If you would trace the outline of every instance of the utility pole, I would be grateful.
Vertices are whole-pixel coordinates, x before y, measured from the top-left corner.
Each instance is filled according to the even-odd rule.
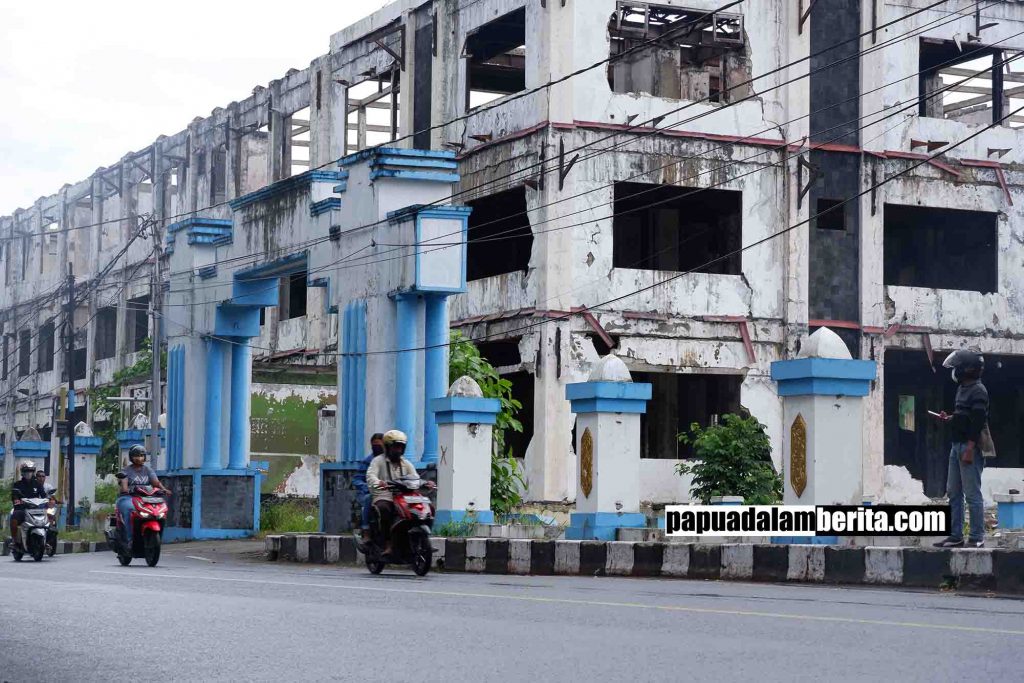
[[[154,249],[154,265],[152,271],[152,277],[150,303],[150,314],[152,322],[151,345],[152,357],[150,403],[150,443],[151,463],[158,463],[160,454],[159,421],[162,403],[161,380],[161,311],[162,293],[161,264],[162,252],[157,220],[152,220],[151,224]]]
[[[66,456],[66,463],[68,474],[67,524],[73,526],[75,522],[75,514],[77,502],[75,498],[75,443],[74,422],[75,396],[74,342],[75,280],[73,270],[73,262],[68,262],[68,299],[65,320],[65,364],[68,375],[68,388],[66,417],[68,446]]]

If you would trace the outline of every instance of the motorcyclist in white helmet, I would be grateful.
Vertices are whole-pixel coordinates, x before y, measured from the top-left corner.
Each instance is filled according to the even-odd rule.
[[[391,528],[394,521],[395,513],[392,493],[387,488],[387,482],[404,478],[418,478],[419,475],[412,463],[404,457],[408,441],[406,434],[398,430],[390,430],[383,435],[384,453],[373,458],[367,470],[366,480],[373,499],[373,505],[377,522],[375,532],[379,538],[384,540],[384,555],[390,554],[392,549]]]

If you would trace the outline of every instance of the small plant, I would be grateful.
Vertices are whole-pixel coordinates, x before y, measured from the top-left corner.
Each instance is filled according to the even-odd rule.
[[[14,479],[5,479],[0,481],[0,516],[10,513],[12,509],[11,492],[14,483]]]
[[[434,532],[435,535],[441,537],[472,537],[476,524],[475,520],[471,519],[457,521],[449,521],[437,528]]]
[[[771,445],[762,425],[755,418],[731,414],[723,415],[719,424],[704,428],[695,423],[691,424],[689,433],[682,433],[678,437],[681,442],[693,445],[696,459],[676,465],[677,474],[693,474],[691,496],[707,505],[714,496],[743,496],[745,504],[773,504],[782,499],[782,479],[775,471],[771,458]]]
[[[114,504],[118,495],[119,488],[117,484],[104,482],[96,483],[95,492],[95,502],[103,504]]]
[[[269,533],[308,533],[318,531],[319,523],[316,507],[316,501],[311,501],[296,499],[286,499],[278,501],[266,502],[261,506],[260,525],[261,531]]]
[[[525,487],[519,462],[509,454],[503,457],[492,455],[491,466],[491,508],[495,515],[504,515],[523,503],[521,492]]]

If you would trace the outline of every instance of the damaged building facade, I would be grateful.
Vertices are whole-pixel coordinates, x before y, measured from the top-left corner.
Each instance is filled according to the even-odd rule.
[[[161,238],[180,228],[212,243],[214,257],[185,275],[198,287],[217,270],[248,267],[284,246],[322,238],[323,214],[344,213],[344,194],[325,192],[307,224],[288,223],[288,239],[276,237],[273,220],[261,220],[260,253],[250,260],[224,261],[215,240],[233,216],[231,204],[282,182],[315,183],[319,169],[336,172],[338,159],[376,145],[454,151],[459,178],[451,202],[471,207],[467,236],[466,292],[450,298],[448,318],[511,381],[525,430],[506,439],[513,455],[523,459],[530,501],[567,501],[575,493],[574,417],[565,398],[565,385],[584,380],[598,357],[614,351],[654,393],[641,426],[641,498],[655,502],[688,500],[688,481],[673,474],[675,463],[692,455],[677,434],[744,408],[766,425],[779,467],[784,414],[769,364],[796,355],[808,333],[825,325],[841,334],[853,357],[877,361],[879,374],[864,404],[864,493],[886,499],[886,465],[906,468],[929,496],[943,494],[948,438],[926,411],[951,408],[954,385],[939,367],[945,352],[972,345],[986,353],[997,459],[985,472],[984,492],[1001,491],[1024,478],[1024,291],[1024,174],[1021,167],[1024,73],[1024,3],[993,2],[967,7],[914,0],[747,1],[733,6],[702,0],[651,3],[610,0],[399,0],[333,36],[329,53],[121,161],[0,222],[4,363],[0,431],[9,445],[27,427],[47,430],[62,372],[60,298],[52,295],[73,262],[77,286],[88,293],[76,315],[75,368],[80,387],[101,386],[130,364],[145,332],[152,240],[138,239],[91,292],[89,283],[136,231],[138,215],[153,215]],[[318,460],[336,458],[341,433],[330,436],[341,319],[327,305],[317,275],[299,271],[278,279],[279,302],[263,309],[259,338],[253,338],[252,459],[290,458],[281,481],[315,481]],[[401,246],[375,243],[359,260],[408,258]],[[364,425],[358,443],[390,425]],[[82,394],[83,416],[97,417]]]

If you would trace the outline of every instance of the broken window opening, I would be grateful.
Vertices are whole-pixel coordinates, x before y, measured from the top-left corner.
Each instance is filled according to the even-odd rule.
[[[614,346],[609,346],[605,341],[603,337],[595,332],[591,332],[586,335],[592,343],[597,354],[602,357],[611,353],[619,346],[619,337],[616,335],[609,335],[609,336]]]
[[[739,101],[751,95],[751,66],[745,38],[743,15],[721,12],[708,15],[707,11],[637,2],[619,2],[609,21],[610,59],[608,66],[609,85],[614,93],[642,93],[669,99],[723,103]]]
[[[736,275],[741,274],[741,255],[737,252],[741,248],[742,230],[742,192],[714,189],[702,189],[699,193],[690,188],[674,186],[620,182],[615,184],[613,231],[613,267],[680,272],[695,270],[706,273]],[[732,254],[727,258],[719,258],[726,254]]]
[[[117,309],[113,305],[98,309],[95,324],[96,341],[95,346],[95,356],[97,360],[113,358],[116,352],[117,330]]]
[[[21,330],[19,337],[19,350],[18,377],[25,377],[29,375],[31,370],[31,334],[29,330]]]
[[[816,207],[814,220],[816,228],[829,230],[846,231],[846,226],[845,206],[844,200],[839,200],[819,198],[816,202]]]
[[[132,353],[142,351],[149,334],[149,316],[148,312],[150,297],[147,295],[139,298],[129,300],[127,304],[127,327],[130,335],[129,342],[129,348]]]
[[[522,425],[521,433],[511,429],[505,430],[505,454],[518,458],[524,458],[534,433],[535,406],[534,396],[535,378],[531,372],[521,371],[502,375],[502,378],[511,382],[511,398],[520,402],[521,407],[515,415]]]
[[[368,148],[385,144],[398,138],[400,133],[400,115],[402,100],[400,89],[400,73],[397,68],[389,72],[352,85],[346,90],[346,144],[348,154]]]
[[[227,155],[225,145],[219,145],[213,149],[211,164],[210,197],[212,204],[218,204],[222,203],[226,200],[227,192],[227,180],[226,176],[227,166]]]
[[[38,372],[48,372],[53,370],[54,366],[55,334],[55,323],[51,320],[42,325],[39,332],[37,364],[38,368]]]
[[[526,62],[527,50],[526,27],[526,9],[523,7],[481,26],[467,35],[464,50],[466,61],[466,110],[470,111],[508,95],[526,90]]]
[[[681,443],[677,437],[682,433],[688,433],[691,424],[696,423],[703,427],[718,423],[722,415],[740,412],[741,376],[724,374],[687,374],[648,372],[632,372],[634,381],[652,383],[652,397],[645,415],[641,415],[641,457],[655,459],[684,459],[693,457],[693,445]]]
[[[260,189],[269,183],[268,168],[267,164],[270,148],[270,132],[268,123],[251,123],[243,126],[244,134],[239,138],[240,158],[240,185],[239,194],[244,195]]]
[[[475,342],[480,355],[495,367],[508,367],[517,366],[522,363],[519,347],[520,337],[515,337],[509,339]]]
[[[884,208],[884,280],[886,285],[974,291],[994,294],[998,289],[998,258],[997,213],[927,207],[886,204]]]
[[[919,112],[921,117],[942,118],[972,124],[986,124],[999,122],[1008,112],[1024,105],[1024,60],[1020,59],[1024,52],[982,47],[975,44],[959,45],[954,41],[934,39],[922,39],[920,43]],[[1024,126],[1024,116],[1013,116],[1000,124],[1014,127]],[[935,95],[941,89],[941,95]]]
[[[8,378],[10,367],[10,358],[12,351],[13,344],[11,342],[13,335],[8,333],[3,335],[2,362],[2,373],[0,373],[0,379],[5,380]]]
[[[525,186],[520,186],[496,194],[466,202],[473,209],[468,220],[466,274],[467,282],[503,274],[528,270],[534,238],[528,215]]]
[[[288,320],[305,316],[307,312],[307,271],[303,271],[281,278],[279,306],[279,320]]]
[[[58,253],[58,238],[60,226],[58,222],[51,221],[43,225],[41,241],[43,246],[40,258],[40,274],[44,274],[49,271],[55,270]]]
[[[309,106],[290,115],[285,124],[288,132],[286,142],[286,165],[290,170],[290,175],[296,175],[310,169],[310,125],[311,110]]]

